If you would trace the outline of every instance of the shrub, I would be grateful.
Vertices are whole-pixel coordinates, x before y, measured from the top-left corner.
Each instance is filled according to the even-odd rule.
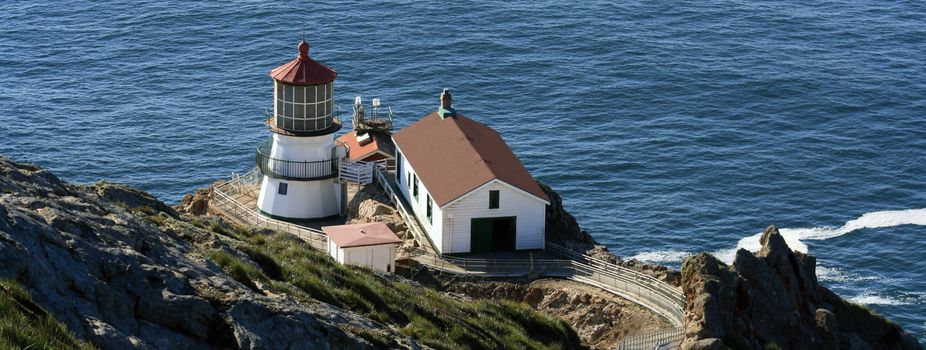
[[[255,279],[263,282],[268,280],[261,270],[254,266],[241,260],[229,253],[224,251],[214,251],[209,254],[209,258],[217,264],[222,267],[226,274],[233,279],[253,290],[260,291],[254,282]]]
[[[0,348],[17,348],[21,349],[30,348],[59,349],[94,349],[88,343],[77,340],[67,329],[44,310],[32,301],[28,293],[14,282],[9,280],[0,279]]]
[[[367,269],[341,265],[322,252],[289,235],[280,233],[262,234],[241,226],[230,226],[217,221],[195,218],[190,223],[203,230],[213,232],[233,241],[232,246],[248,256],[254,263],[245,262],[229,252],[217,250],[204,253],[231,277],[252,289],[257,289],[255,281],[262,282],[264,288],[279,294],[287,294],[303,302],[321,301],[361,314],[375,321],[391,325],[406,335],[436,349],[488,349],[503,348],[526,349],[573,349],[582,347],[578,335],[566,322],[536,311],[525,304],[507,301],[462,301],[439,293],[432,289],[386,279]],[[390,347],[385,335],[355,330],[357,335],[380,347]]]

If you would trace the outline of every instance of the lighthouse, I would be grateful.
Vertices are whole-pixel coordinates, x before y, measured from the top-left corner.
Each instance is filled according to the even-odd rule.
[[[274,96],[273,113],[267,121],[272,137],[258,146],[256,157],[257,166],[263,176],[257,206],[261,213],[276,219],[295,221],[324,218],[339,215],[342,207],[344,187],[338,183],[339,160],[346,155],[346,149],[335,144],[334,135],[341,127],[333,100],[333,83],[337,75],[336,71],[312,59],[309,55],[310,45],[303,39],[298,45],[298,57],[270,71],[274,84]]]

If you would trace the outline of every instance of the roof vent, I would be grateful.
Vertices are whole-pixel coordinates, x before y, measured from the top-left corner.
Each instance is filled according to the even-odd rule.
[[[356,139],[359,145],[362,146],[369,144],[373,141],[369,133],[364,133],[364,134],[356,136]]]

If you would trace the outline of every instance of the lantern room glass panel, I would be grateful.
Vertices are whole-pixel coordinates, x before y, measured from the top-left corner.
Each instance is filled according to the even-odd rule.
[[[333,125],[333,105],[332,101],[333,91],[333,85],[329,83],[317,85],[301,86],[295,86],[277,82],[275,108],[277,126],[291,131],[313,131],[325,129]]]

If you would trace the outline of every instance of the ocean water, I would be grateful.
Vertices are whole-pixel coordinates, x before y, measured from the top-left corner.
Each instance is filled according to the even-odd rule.
[[[325,5],[251,1],[221,4],[103,1],[92,4],[11,1],[0,4],[0,154],[37,163],[74,182],[90,182],[103,178],[140,187],[170,202],[217,179],[252,168],[254,146],[270,135],[262,122],[273,92],[268,70],[293,58],[304,27],[314,58],[338,70],[335,101],[347,112],[354,96],[378,97],[394,108],[397,125],[407,125],[436,108],[441,87],[453,88],[456,109],[499,130],[535,176],[560,191],[582,226],[620,255],[675,266],[688,254],[706,250],[728,260],[735,248],[755,248],[756,234],[772,223],[782,228],[792,247],[817,256],[819,279],[845,297],[871,306],[926,342],[926,28],[926,3],[913,1],[637,2],[530,2],[433,4],[420,2],[354,2]]]

